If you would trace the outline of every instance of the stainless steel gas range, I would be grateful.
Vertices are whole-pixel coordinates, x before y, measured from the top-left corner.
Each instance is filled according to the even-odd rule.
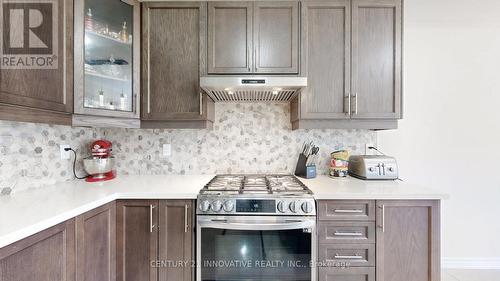
[[[316,206],[310,190],[296,178],[290,175],[219,175],[212,179],[199,193],[197,203],[197,281],[230,281],[234,280],[257,281],[285,280],[290,281],[310,281],[316,279]]]

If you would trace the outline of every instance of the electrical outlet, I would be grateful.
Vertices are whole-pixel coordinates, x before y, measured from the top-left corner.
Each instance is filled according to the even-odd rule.
[[[60,147],[60,154],[61,160],[66,160],[71,158],[71,151],[65,151],[65,148],[70,148],[70,145],[65,144],[61,144]]]
[[[376,146],[372,143],[366,143],[365,146],[365,155],[372,155],[373,153],[372,149],[368,148],[371,147],[372,147]]]
[[[166,157],[170,157],[171,155],[171,144],[163,144],[163,156]]]

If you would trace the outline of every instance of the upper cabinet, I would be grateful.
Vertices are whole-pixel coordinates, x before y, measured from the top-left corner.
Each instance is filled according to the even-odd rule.
[[[267,2],[208,2],[208,74],[243,74],[254,73],[285,74],[299,74],[299,48],[298,44],[299,36],[299,3],[295,1],[291,2],[285,1],[273,1]]]
[[[291,103],[292,109],[291,119],[293,128],[343,128],[388,129],[397,128],[397,120],[401,118],[402,50],[402,19],[401,0],[333,0],[329,1],[312,1],[302,2],[302,19],[301,56],[302,70],[308,78],[308,87]]]
[[[229,73],[251,73],[253,70],[253,51],[252,38],[253,6],[252,2],[208,2],[208,73],[218,74]]]
[[[298,73],[298,59],[299,57],[298,49],[299,2],[282,2],[278,1],[268,2],[254,2],[254,33],[255,73]]]
[[[142,21],[143,42],[142,49],[143,68],[142,107],[142,118],[141,127],[146,128],[211,128],[213,121],[213,102],[201,90],[199,84],[199,76],[206,72],[207,2],[152,2],[143,4]]]
[[[75,92],[73,125],[94,125],[139,127],[139,76],[140,58],[139,54],[140,42],[140,7],[139,2],[132,0],[75,0]],[[125,119],[132,119],[126,123]]]
[[[1,15],[14,15],[3,19],[2,38],[11,38],[5,41],[0,40],[0,120],[9,120],[25,122],[35,122],[70,125],[73,108],[73,74],[72,70],[73,56],[73,1],[58,0],[39,4],[2,2],[0,9]],[[33,29],[23,22],[28,22],[25,18],[32,11],[41,18],[40,25]]]
[[[401,110],[401,73],[402,23],[401,0],[354,0],[352,12],[352,90],[353,104],[352,117],[356,119],[375,119],[400,118]]]
[[[302,23],[302,49],[303,71],[308,79],[308,87],[302,90],[300,98],[300,116],[304,119],[349,119],[349,113],[350,69],[349,59],[350,55],[350,35],[351,9],[349,0],[333,0],[331,1],[313,1],[303,2],[301,15]]]

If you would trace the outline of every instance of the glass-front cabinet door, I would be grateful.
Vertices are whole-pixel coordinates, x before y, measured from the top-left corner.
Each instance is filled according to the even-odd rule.
[[[140,22],[139,18],[140,8],[138,1],[126,0],[76,0],[75,6],[75,114],[94,116],[133,118],[139,118],[139,52]]]

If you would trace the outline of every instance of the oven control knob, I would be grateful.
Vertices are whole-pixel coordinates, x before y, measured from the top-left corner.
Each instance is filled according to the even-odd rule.
[[[199,209],[204,212],[208,211],[210,208],[210,203],[206,200],[202,201],[199,205]]]
[[[277,208],[279,212],[284,213],[287,211],[286,208],[285,202],[283,201],[279,201],[277,205]]]
[[[229,212],[233,211],[234,207],[234,203],[231,201],[225,201],[223,205],[223,207],[224,211]]]
[[[297,205],[299,204],[294,201],[292,201],[291,203],[290,201],[289,207],[290,211],[294,213],[298,212],[297,211]]]
[[[306,213],[311,213],[313,209],[312,203],[308,201],[305,202],[301,204],[303,205],[301,207],[303,212]]]
[[[214,201],[211,205],[212,210],[215,212],[219,212],[222,208],[222,202],[219,200],[215,200],[217,201]]]

